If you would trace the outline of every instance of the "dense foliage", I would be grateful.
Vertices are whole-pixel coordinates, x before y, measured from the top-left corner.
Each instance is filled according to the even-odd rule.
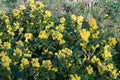
[[[86,21],[82,15],[78,16],[74,15],[75,14],[64,16],[66,17],[57,18],[52,15],[50,11],[44,9],[44,5],[40,2],[34,2],[34,0],[29,0],[29,2],[27,6],[23,5],[20,5],[19,9],[13,9],[12,12],[8,13],[4,11],[0,11],[0,67],[0,79],[5,80],[18,80],[16,79],[25,80],[81,80],[103,80],[110,80],[119,79],[120,75],[119,67],[117,67],[117,65],[113,58],[114,58],[117,53],[117,51],[115,48],[118,40],[111,35],[104,37],[103,36],[106,32],[101,27],[97,25],[97,21],[93,18],[92,18],[88,21]]]

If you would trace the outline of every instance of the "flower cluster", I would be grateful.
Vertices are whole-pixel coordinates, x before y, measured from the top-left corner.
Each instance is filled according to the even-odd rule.
[[[116,62],[114,60],[116,50],[115,47],[117,43],[117,39],[112,36],[107,36],[105,39],[100,37],[104,35],[104,30],[97,25],[97,21],[93,18],[88,21],[86,21],[84,17],[81,15],[78,16],[74,14],[60,17],[61,18],[55,18],[50,11],[46,10],[44,5],[40,2],[36,2],[33,0],[29,0],[27,5],[19,5],[21,6],[17,9],[13,9],[10,13],[4,12],[0,12],[0,22],[1,20],[0,27],[0,79],[5,80],[9,80],[13,79],[14,80],[22,79],[29,80],[27,79],[40,80],[38,79],[45,80],[83,80],[83,79],[92,80],[99,78],[100,80],[103,79],[107,80],[109,76],[110,80],[115,79],[119,79],[120,75],[119,67],[116,66]]]

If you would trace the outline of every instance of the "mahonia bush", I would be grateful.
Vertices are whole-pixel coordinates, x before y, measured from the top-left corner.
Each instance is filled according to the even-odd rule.
[[[19,9],[13,9],[12,13],[3,12],[5,11],[0,11],[0,79],[9,80],[18,80],[16,79],[23,80],[89,80],[100,79],[109,80],[118,79],[120,76],[120,72],[115,63],[114,62],[113,57],[116,53],[115,49],[114,48],[117,42],[115,38],[111,36],[107,36],[107,38],[103,39],[99,37],[103,35],[105,35],[104,30],[100,29],[95,19],[93,18],[88,21],[85,21],[84,17],[82,15],[78,16],[74,15],[69,15],[65,17],[58,18],[54,18],[54,15],[52,16],[51,12],[45,9],[44,10],[44,5],[40,2],[34,2],[34,0],[29,0],[29,2],[27,6],[23,5],[20,5]]]

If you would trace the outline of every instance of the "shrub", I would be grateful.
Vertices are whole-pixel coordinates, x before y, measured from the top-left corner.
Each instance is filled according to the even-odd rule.
[[[89,20],[91,21],[85,21],[83,16],[82,15],[78,16],[74,15],[68,15],[64,17],[58,18],[54,18],[54,14],[53,16],[50,11],[44,9],[44,5],[40,2],[34,2],[34,0],[29,0],[28,6],[20,5],[20,9],[15,9],[10,13],[4,12],[0,12],[0,22],[1,20],[0,27],[0,78],[5,80],[12,79],[21,79],[38,80],[50,80],[54,79],[61,80],[61,79],[66,80],[78,80],[83,79],[81,80],[104,79],[118,79],[119,77],[120,72],[117,68],[115,63],[112,58],[113,58],[116,53],[114,46],[115,46],[117,42],[116,38],[115,38],[111,36],[107,36],[106,38],[101,38],[105,34],[104,30],[100,29],[95,19],[93,18]]]

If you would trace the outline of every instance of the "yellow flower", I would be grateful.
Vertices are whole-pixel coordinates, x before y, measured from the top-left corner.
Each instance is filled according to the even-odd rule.
[[[97,29],[98,27],[95,19],[93,18],[89,20],[90,30],[93,31]]]
[[[9,71],[10,71],[10,67],[11,59],[7,56],[4,55],[4,57],[3,55],[1,59],[2,65],[3,66]]]
[[[72,75],[72,73],[70,76],[70,80],[81,80],[81,76],[80,78],[77,74]]]
[[[82,27],[82,23],[84,19],[83,16],[78,16],[77,20],[78,28],[81,28]]]
[[[52,31],[52,36],[53,40],[57,40],[60,41],[63,37],[63,36],[60,32],[52,30],[51,33]]]
[[[32,59],[31,63],[34,68],[39,68],[40,66],[39,61],[38,63],[38,58],[32,58]]]
[[[59,41],[59,44],[64,44],[66,41],[62,39]]]
[[[46,39],[50,36],[49,35],[44,29],[42,32],[41,30],[38,37],[41,39]]]
[[[13,16],[19,18],[20,16],[20,11],[16,9],[13,9]]]
[[[53,52],[49,51],[48,54],[48,56],[52,56],[53,54]]]
[[[18,41],[15,43],[19,46],[24,46],[23,42],[22,41]]]
[[[20,10],[25,10],[26,9],[25,5],[20,5]]]
[[[104,14],[104,18],[108,18],[110,16],[108,14]]]
[[[65,18],[63,17],[61,18],[60,19],[60,23],[64,23],[65,22]]]
[[[20,29],[19,27],[19,33],[22,33],[24,29],[22,26]]]
[[[32,40],[33,38],[33,37],[32,33],[26,33],[24,37],[25,37],[25,42],[28,42],[28,40]]]
[[[105,45],[104,48],[104,52],[101,54],[104,59],[106,59],[112,57],[112,55],[109,49],[111,47],[109,45]]]
[[[93,44],[91,47],[93,51],[94,50],[98,48],[99,46],[99,44],[97,44],[94,48]]]
[[[63,58],[72,56],[72,50],[68,49],[69,48],[64,48],[64,49],[57,51],[59,52],[54,54],[59,58]]]
[[[20,56],[21,58],[22,54],[22,50],[18,48],[17,47],[14,51],[13,56]]]
[[[68,63],[66,67],[67,67],[68,70],[72,65],[71,63],[70,63]]]
[[[88,40],[90,36],[90,32],[85,29],[81,30],[79,30],[80,38],[81,36],[82,40],[88,42]]]
[[[29,0],[29,4],[30,4],[34,5],[34,0]]]
[[[28,53],[24,54],[24,57],[32,57],[32,54],[31,53]]]
[[[104,65],[100,62],[98,62],[98,70],[101,76],[106,70],[107,70],[105,65]]]
[[[58,71],[57,67],[55,67],[51,69],[52,71],[57,72],[58,72]]]
[[[35,18],[35,15],[32,14],[32,11],[29,16],[31,17],[29,18]]]
[[[115,38],[111,38],[111,36],[108,41],[109,45],[111,46],[115,46],[117,42]]]
[[[50,11],[46,10],[45,13],[44,17],[47,18],[51,17],[51,15],[52,15]]]
[[[50,22],[49,26],[50,24],[50,26],[54,26],[54,22]]]
[[[98,35],[99,35],[99,31],[97,31],[97,32],[92,34],[92,37],[95,38],[99,38]]]
[[[113,64],[112,63],[107,65],[107,70],[110,71],[114,68]]]
[[[98,62],[101,60],[94,55],[91,59],[92,64],[93,63]]]
[[[10,20],[9,22],[9,19],[5,19],[5,23],[8,24],[9,24]]]
[[[3,51],[0,53],[0,57],[2,57],[6,55],[7,53]]]
[[[102,57],[105,59],[112,57],[112,55],[110,51],[106,50],[104,50],[104,54],[103,52]]]
[[[44,8],[44,4],[40,2],[37,1],[36,4],[37,8],[41,10],[42,9]]]
[[[19,29],[19,23],[17,22],[14,23],[15,29],[15,31]]]
[[[64,32],[65,30],[65,26],[62,24],[61,23],[58,27],[57,25],[55,29],[60,32]]]
[[[71,19],[72,21],[76,21],[77,20],[76,15],[72,14],[74,15],[71,15]]]
[[[11,49],[11,43],[7,42],[4,42],[3,47],[5,49]]]
[[[44,60],[42,61],[42,65],[45,69],[46,68],[50,70],[52,66],[52,64],[51,60]]]
[[[91,75],[93,73],[93,69],[90,64],[87,68],[86,66],[86,69],[89,75]]]
[[[29,62],[26,58],[22,58],[20,66],[22,70],[23,69],[27,67],[28,67],[29,63]]]
[[[82,49],[85,50],[86,49],[86,45],[88,44],[85,43],[80,43],[80,46],[82,46]]]
[[[112,72],[111,70],[111,75],[113,79],[117,79],[117,75],[118,77],[119,73],[117,73],[117,70],[113,70]]]

